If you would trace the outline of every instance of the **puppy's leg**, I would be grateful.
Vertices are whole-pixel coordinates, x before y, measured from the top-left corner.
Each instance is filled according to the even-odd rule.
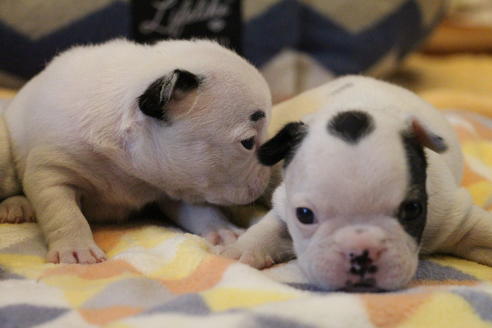
[[[450,186],[439,193],[432,194],[430,201],[429,214],[423,236],[421,254],[442,253],[453,254],[469,260],[492,266],[492,213],[485,210],[474,204],[470,193],[465,188],[453,189]]]
[[[253,267],[260,269],[268,267],[276,263],[285,261],[293,257],[294,253],[292,243],[288,233],[286,224],[277,217],[272,209],[256,224],[252,226],[242,235],[238,239],[235,243],[222,249],[218,249],[218,254],[229,258],[236,259]]]
[[[184,229],[192,233],[197,234],[203,237],[213,245],[221,244],[226,245],[234,242],[243,231],[243,230],[231,223],[227,219],[219,209],[211,205],[194,205],[178,201],[164,200],[159,203],[161,209],[171,220]]]
[[[18,195],[7,198],[0,203],[0,223],[14,223],[35,222],[35,214],[30,202],[26,197],[21,195]]]
[[[26,184],[26,192],[31,200],[36,211],[38,221],[41,228],[48,243],[48,248],[47,261],[54,263],[78,263],[89,264],[104,261],[106,258],[104,253],[95,243],[88,223],[81,211],[79,206],[77,193],[71,186],[59,184],[45,187],[34,187],[28,188],[30,184]]]
[[[467,222],[465,233],[452,249],[455,254],[462,257],[490,266],[492,266],[492,213],[488,212],[476,205],[472,205],[470,209],[466,220]]]

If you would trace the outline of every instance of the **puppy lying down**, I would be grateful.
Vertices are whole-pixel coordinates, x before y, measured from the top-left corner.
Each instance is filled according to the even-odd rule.
[[[399,87],[369,78],[353,76],[338,79],[288,102],[278,111],[278,115],[305,99],[304,104],[309,104],[309,99],[317,98],[322,105],[318,111],[305,117],[302,122],[289,122],[271,139],[260,147],[258,154],[260,161],[269,166],[283,160],[283,180],[273,194],[273,209],[234,243],[221,250],[222,254],[260,268],[288,259],[295,254],[302,271],[311,282],[328,289],[358,290],[362,288],[390,290],[402,287],[415,275],[419,254],[439,252],[455,254],[481,263],[492,265],[492,215],[473,204],[470,195],[460,184],[463,168],[463,158],[455,133],[441,113],[412,93]]]
[[[268,184],[270,169],[260,164],[255,155],[256,148],[263,140],[270,115],[271,99],[266,82],[255,68],[233,52],[209,41],[163,41],[152,46],[135,44],[124,40],[117,40],[101,45],[72,48],[55,58],[44,70],[25,85],[3,112],[10,136],[12,155],[19,181],[2,189],[3,196],[12,196],[23,191],[31,203],[48,244],[47,260],[51,262],[76,263],[95,263],[105,259],[105,255],[94,242],[88,221],[122,220],[150,202],[158,202],[164,213],[190,232],[201,234],[214,243],[226,243],[234,240],[239,232],[211,204],[225,205],[249,203],[258,197]],[[25,197],[7,198],[0,206],[0,222],[19,221],[14,212],[32,211]]]

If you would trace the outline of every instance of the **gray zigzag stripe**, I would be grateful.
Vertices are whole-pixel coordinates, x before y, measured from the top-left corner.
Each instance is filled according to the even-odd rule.
[[[441,265],[432,261],[426,260],[420,260],[416,275],[415,280],[435,280],[439,281],[452,280],[456,280],[461,281],[465,280],[472,281],[476,281],[476,278],[451,267]]]
[[[492,321],[492,298],[488,293],[478,291],[475,289],[469,288],[458,289],[451,292],[455,294],[459,295],[469,303],[473,308],[478,315],[484,320],[488,321]]]
[[[19,304],[15,305],[11,305],[3,307],[0,307],[0,326],[4,328],[17,327],[29,328],[55,319],[68,311],[68,309],[49,307],[42,307],[25,304]]]

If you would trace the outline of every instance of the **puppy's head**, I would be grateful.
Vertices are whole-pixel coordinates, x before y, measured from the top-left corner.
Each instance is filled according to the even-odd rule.
[[[417,267],[419,245],[426,222],[427,208],[426,175],[427,162],[424,147],[440,152],[446,148],[443,140],[426,128],[424,124],[414,117],[407,120],[396,120],[383,112],[330,107],[315,114],[304,124],[299,122],[289,123],[260,148],[258,155],[263,164],[272,165],[284,159],[284,182],[274,194],[274,207],[288,226],[300,266],[312,282],[330,289],[344,289],[348,290],[377,289],[389,290],[402,287],[414,276]]]
[[[137,100],[138,109],[142,115],[143,134],[132,147],[137,156],[133,156],[134,166],[140,168],[141,176],[166,192],[174,198],[192,202],[206,202],[223,205],[248,203],[256,199],[267,186],[270,170],[259,163],[255,155],[258,145],[264,140],[271,109],[270,93],[266,82],[254,67],[234,53],[214,43],[205,41],[176,41],[157,44],[154,51],[167,55],[161,60],[172,60],[173,68],[142,80],[143,89]]]

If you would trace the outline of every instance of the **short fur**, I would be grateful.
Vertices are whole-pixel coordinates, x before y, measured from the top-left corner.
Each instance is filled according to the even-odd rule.
[[[492,266],[492,215],[472,203],[469,193],[460,185],[463,169],[463,157],[454,131],[441,113],[412,93],[399,87],[369,78],[349,76],[334,81],[300,96],[285,104],[278,110],[289,111],[289,103],[296,107],[319,98],[320,107],[310,108],[317,111],[304,118],[308,132],[284,172],[283,181],[274,192],[272,210],[233,244],[220,251],[224,255],[238,259],[255,267],[262,268],[291,257],[294,253],[302,270],[311,281],[325,288],[355,290],[359,287],[389,290],[404,287],[415,274],[419,253],[426,254],[437,252],[451,253]],[[354,110],[365,112],[374,119],[374,130],[355,144],[351,144],[326,132],[326,125],[341,113]],[[304,224],[296,216],[296,208],[310,208],[315,216],[313,223]],[[413,216],[402,215],[408,203],[410,210],[417,209]],[[287,231],[293,240],[284,237]],[[415,208],[410,202],[420,203]]]
[[[209,41],[164,41],[151,45],[140,45],[124,40],[116,40],[101,45],[72,48],[55,58],[46,68],[23,87],[4,112],[11,139],[14,162],[24,191],[32,204],[49,246],[48,260],[52,262],[78,263],[93,263],[104,259],[104,254],[95,244],[87,221],[106,221],[123,220],[149,202],[158,202],[168,216],[189,231],[208,236],[212,242],[231,241],[237,233],[212,204],[226,205],[250,203],[261,194],[268,183],[269,169],[258,164],[254,149],[246,150],[240,141],[254,137],[255,147],[263,140],[270,115],[271,99],[267,84],[256,69],[233,52]],[[250,116],[258,110],[265,112],[265,118],[252,123]]]

